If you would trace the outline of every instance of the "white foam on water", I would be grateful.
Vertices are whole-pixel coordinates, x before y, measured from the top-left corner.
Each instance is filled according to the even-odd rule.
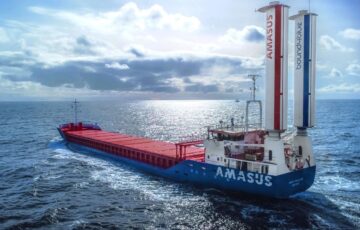
[[[71,223],[69,227],[72,229],[80,226],[81,225],[88,223],[84,220],[82,219],[78,219],[80,220],[76,220]]]
[[[331,229],[331,227],[328,222],[328,221],[323,218],[319,215],[315,213],[316,214],[312,214],[312,216],[315,220],[316,218],[316,223],[320,224],[318,223],[320,223],[321,226],[324,227],[326,226],[327,229]]]
[[[358,222],[359,226],[360,224],[358,218],[359,218],[357,214],[353,214],[355,213],[359,213],[360,211],[360,205],[359,200],[355,201],[356,202],[351,201],[347,201],[343,199],[335,198],[337,197],[328,196],[328,199],[332,202],[337,205],[337,207],[341,210],[341,214],[345,216],[351,220],[355,223]],[[355,196],[359,196],[359,194],[358,194]]]
[[[144,199],[149,200],[157,204],[161,203],[166,213],[169,215],[181,212],[182,209],[193,208],[196,204],[196,208],[203,209],[212,205],[211,204],[207,197],[188,192],[180,187],[186,185],[173,182],[169,182],[159,177],[154,177],[138,171],[134,169],[121,168],[123,167],[115,165],[105,161],[98,165],[102,170],[96,170],[91,172],[91,178],[97,181],[99,181],[105,184],[112,189],[117,190],[125,190],[136,191],[144,195]]]
[[[335,173],[333,174],[335,175],[327,176],[329,175],[323,176],[319,176],[315,181],[314,186],[313,184],[314,189],[329,192],[337,191],[339,190],[353,192],[359,192],[360,190],[360,183],[357,182],[359,181],[353,181],[343,177]]]
[[[117,190],[132,190],[137,191],[145,195],[149,199],[159,201],[175,203],[180,203],[185,206],[186,206],[194,200],[198,200],[200,198],[192,194],[192,196],[187,196],[182,193],[180,194],[178,189],[180,185],[176,183],[171,184],[159,178],[156,181],[155,178],[130,169],[126,169],[107,163],[102,162],[102,165],[98,165],[103,169],[91,172],[91,177],[95,180],[102,182],[106,184],[111,188]],[[184,195],[187,197],[184,200]]]
[[[151,200],[175,203],[186,206],[202,198],[191,194],[185,194],[182,192],[179,193],[179,187],[182,184],[173,183],[169,183],[158,177],[152,177],[135,169],[125,166],[125,163],[121,164],[113,161],[94,157],[75,152],[67,148],[64,143],[59,143],[53,151],[59,154],[53,155],[53,158],[60,159],[73,159],[85,162],[90,165],[96,166],[96,168],[90,172],[90,177],[94,180],[104,183],[112,189],[117,190],[133,190],[138,191],[143,194]],[[185,195],[186,199],[183,199]]]
[[[85,162],[89,165],[93,165],[97,167],[90,172],[90,177],[94,180],[104,183],[112,189],[117,190],[133,190],[138,191],[143,194],[149,199],[159,201],[175,203],[185,206],[189,205],[193,202],[202,198],[193,194],[189,194],[179,193],[179,187],[182,184],[172,183],[168,183],[161,178],[156,179],[139,171],[109,160],[98,158],[75,152],[68,148],[62,140],[63,139],[53,139],[49,145],[56,154],[52,156],[52,158],[59,159],[73,159]],[[85,184],[75,185],[81,187],[86,186]],[[183,199],[185,195],[187,199]]]
[[[84,188],[88,186],[89,184],[89,182],[82,181],[84,182],[75,183],[74,186],[76,188]]]
[[[57,159],[73,159],[81,161],[85,161],[93,159],[91,158],[93,157],[89,156],[76,152],[73,151],[66,146],[64,140],[63,142],[61,138],[60,142],[58,139],[57,141],[53,139],[51,142],[53,143],[51,144],[49,144],[49,148],[53,149],[53,153],[54,152],[58,154],[52,155],[52,158]]]
[[[70,150],[66,147],[65,142],[60,138],[53,138],[48,145],[49,148],[53,150],[53,152],[58,153],[58,154],[52,156],[53,158],[58,159],[66,159],[70,157],[74,154],[74,152]]]

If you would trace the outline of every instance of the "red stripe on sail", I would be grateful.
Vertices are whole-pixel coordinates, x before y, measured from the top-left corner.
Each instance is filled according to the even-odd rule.
[[[280,5],[275,7],[275,50],[274,57],[275,55],[274,80],[274,129],[276,130],[280,130],[280,121],[281,115],[280,111],[281,99],[281,89],[280,91],[281,83],[281,41],[282,35],[281,31],[282,23],[281,10],[282,12],[282,5],[281,7]]]

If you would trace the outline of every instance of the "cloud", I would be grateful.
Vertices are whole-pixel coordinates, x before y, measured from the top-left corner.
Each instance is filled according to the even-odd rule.
[[[219,87],[217,85],[213,84],[209,85],[205,85],[200,83],[195,83],[197,84],[192,84],[188,86],[186,86],[185,91],[190,92],[197,92],[208,93],[217,92],[219,91]]]
[[[360,84],[352,84],[346,83],[343,83],[339,84],[332,84],[321,88],[317,91],[324,93],[356,93],[360,92]]]
[[[324,71],[328,69],[328,66],[327,65],[320,62],[317,62],[316,65],[316,69],[319,71]]]
[[[264,40],[265,36],[265,30],[262,28],[257,26],[251,25],[250,26],[246,26],[241,30],[237,30],[233,28],[228,29],[225,34],[220,39],[221,41],[226,42],[232,43],[253,42],[260,42]]]
[[[4,43],[9,41],[10,40],[8,36],[6,31],[2,28],[0,26],[0,43]]]
[[[90,42],[86,36],[82,35],[77,38],[74,47],[74,53],[76,53],[82,55],[92,55],[97,53],[93,50],[93,46],[95,46]]]
[[[36,6],[27,8],[33,13],[41,15],[45,18],[44,23],[18,22],[7,22],[9,30],[16,31],[11,37],[21,37],[26,47],[19,50],[26,49],[37,55],[36,60],[50,65],[56,65],[71,61],[75,61],[116,60],[120,57],[124,59],[129,59],[144,58],[148,55],[144,48],[148,49],[174,52],[187,50],[188,52],[192,52],[193,47],[197,47],[198,42],[190,47],[186,47],[180,43],[177,39],[182,41],[190,40],[191,32],[198,30],[201,25],[200,21],[195,17],[166,11],[162,6],[157,5],[141,8],[134,3],[126,3],[116,10],[103,12],[87,10],[79,11],[53,9]],[[60,21],[60,23],[53,20],[47,20],[54,18]],[[52,24],[46,25],[48,21]]]
[[[358,29],[357,29],[350,28],[346,29],[340,32],[340,36],[341,34],[344,38],[356,40],[360,40],[360,30]]]
[[[133,47],[128,48],[127,51],[128,52],[132,54],[136,57],[138,58],[142,58],[145,57],[145,52],[143,48],[138,46],[136,47],[133,46]]]
[[[356,62],[355,63],[349,64],[346,69],[346,70],[349,75],[360,76],[360,64]]]
[[[234,34],[247,46],[239,45],[240,49],[234,49],[234,45],[229,43],[219,43],[218,34],[210,34],[210,39],[201,37],[198,39],[197,33],[190,33],[199,29],[201,24],[197,18],[168,12],[159,5],[144,8],[140,8],[134,3],[128,3],[116,10],[108,12],[58,10],[40,7],[29,7],[30,11],[44,17],[43,23],[8,21],[4,24],[9,37],[19,37],[20,39],[13,42],[12,47],[16,47],[16,52],[10,53],[0,52],[0,74],[1,80],[15,87],[35,88],[42,92],[51,94],[51,90],[65,92],[69,96],[72,89],[78,93],[82,91],[87,95],[97,92],[97,94],[122,93],[136,95],[146,93],[150,94],[157,93],[176,95],[180,94],[191,95],[207,93],[206,97],[217,94],[222,95],[239,92],[241,88],[248,87],[248,82],[243,79],[249,73],[262,71],[264,67],[264,58],[258,55],[258,50],[262,50],[264,44],[259,42],[264,39],[262,28],[254,26],[247,26]],[[225,46],[230,52],[218,49],[206,49],[197,50],[201,45],[207,46],[214,45]],[[241,57],[238,53],[242,53],[251,57]]]
[[[1,77],[0,73],[0,90],[1,94],[0,101],[5,100],[3,101],[10,100],[10,101],[17,100],[27,100],[32,99],[37,100],[46,98],[48,100],[59,100],[71,98],[75,97],[79,98],[84,97],[88,98],[95,97],[100,97],[104,96],[103,92],[88,89],[84,88],[74,88],[68,85],[65,85],[54,88],[55,87],[49,87],[37,82],[29,81],[12,81],[8,79]],[[126,95],[118,92],[117,95],[121,95],[121,97],[126,97]],[[114,94],[114,92],[109,92],[105,94],[108,96]]]
[[[332,37],[327,35],[324,35],[320,37],[320,45],[326,49],[327,50],[337,50],[343,52],[352,52],[355,51],[351,48],[346,47],[341,44],[333,38]]]
[[[146,9],[140,9],[136,3],[131,2],[125,4],[116,11],[101,13],[79,13],[67,11],[50,9],[42,7],[30,7],[29,10],[35,13],[53,17],[70,22],[71,23],[90,28],[100,28],[119,29],[130,28],[139,30],[152,29],[170,29],[176,31],[192,32],[193,31],[198,30],[201,24],[198,18],[191,16],[187,16],[176,13],[173,14],[168,12],[161,6],[156,4]]]
[[[341,71],[335,68],[332,68],[328,76],[328,77],[333,78],[339,78],[343,77],[343,75]]]
[[[85,61],[89,60],[93,61],[106,58],[104,57],[111,58],[115,56],[122,56],[126,58],[132,57],[133,55],[116,46],[103,34],[99,34],[95,35],[74,27],[49,26],[41,24],[33,24],[29,22],[6,21],[5,26],[6,30],[10,37],[17,38],[10,41],[9,49],[13,52],[22,53],[24,57],[23,58],[29,59],[29,56],[32,61],[44,63],[44,65],[51,66],[61,64],[70,61],[77,61],[81,60]]]
[[[101,91],[167,93],[187,92],[196,93],[213,93],[218,92],[229,93],[229,86],[240,88],[248,84],[242,76],[253,71],[258,71],[258,69],[246,68],[243,64],[249,62],[248,58],[216,56],[198,57],[188,56],[184,56],[164,57],[155,57],[143,59],[110,59],[91,61],[74,60],[55,65],[45,66],[41,63],[36,63],[22,68],[28,72],[27,77],[24,77],[21,73],[15,75],[10,71],[3,75],[3,79],[19,84],[21,82],[31,82],[39,84],[45,87],[51,87],[56,88],[61,87]],[[11,59],[4,58],[5,62],[10,63]]]
[[[108,68],[123,70],[125,70],[129,69],[129,66],[126,64],[120,64],[117,62],[113,62],[109,64],[105,64],[105,67]]]

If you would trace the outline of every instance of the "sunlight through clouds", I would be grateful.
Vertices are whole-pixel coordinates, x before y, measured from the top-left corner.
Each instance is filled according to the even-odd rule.
[[[263,5],[255,1],[249,2],[245,5],[236,1],[215,2],[193,1],[170,2],[166,1],[150,2],[134,1],[121,3],[114,1],[103,3],[81,0],[75,2],[66,0],[57,2],[23,1],[21,5],[12,1],[4,2],[0,12],[4,19],[0,23],[0,73],[3,89],[7,88],[16,91],[23,89],[23,96],[39,95],[45,97],[58,89],[70,97],[72,89],[78,96],[83,91],[86,96],[95,91],[103,95],[116,95],[120,93],[137,96],[151,97],[155,94],[166,94],[165,98],[188,98],[195,94],[200,98],[207,98],[211,95],[221,95],[221,98],[242,98],[239,92],[246,91],[250,85],[245,76],[254,72],[263,76],[259,81],[259,96],[263,96],[262,85],[264,81],[265,22],[262,14],[252,11]],[[318,20],[317,75],[319,97],[336,97],[336,90],[329,86],[334,84],[346,86],[359,83],[359,36],[360,20],[351,20],[339,14],[339,19],[330,27],[325,20]],[[328,7],[338,7],[340,3],[347,9],[346,16],[354,13],[348,5],[338,2],[332,6],[325,6],[320,0],[313,0],[312,9],[322,18],[328,18]],[[289,22],[289,60],[293,59],[293,24]],[[291,4],[290,15],[296,13],[305,6],[302,2],[290,3],[285,0],[285,4]],[[292,91],[293,63],[289,62],[289,90]],[[6,91],[8,96],[10,90],[1,90],[0,96]],[[8,7],[14,10],[7,12]]]

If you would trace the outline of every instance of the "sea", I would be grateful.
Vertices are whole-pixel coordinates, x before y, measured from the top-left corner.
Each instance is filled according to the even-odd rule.
[[[144,173],[121,162],[69,149],[56,130],[59,124],[74,120],[74,114],[70,101],[58,102],[0,102],[0,229],[360,229],[360,100],[318,100],[316,107],[317,126],[309,130],[309,134],[312,138],[317,167],[316,177],[313,186],[307,191],[282,200],[260,197],[243,193],[234,194],[215,189],[175,182]],[[233,118],[237,122],[242,122],[245,114],[245,102],[210,100],[160,100],[126,101],[81,101],[78,116],[79,120],[96,122],[105,130],[147,137],[174,142],[186,137],[199,135],[205,132],[206,126],[226,122]],[[290,104],[289,125],[290,130],[292,121],[292,109]]]

